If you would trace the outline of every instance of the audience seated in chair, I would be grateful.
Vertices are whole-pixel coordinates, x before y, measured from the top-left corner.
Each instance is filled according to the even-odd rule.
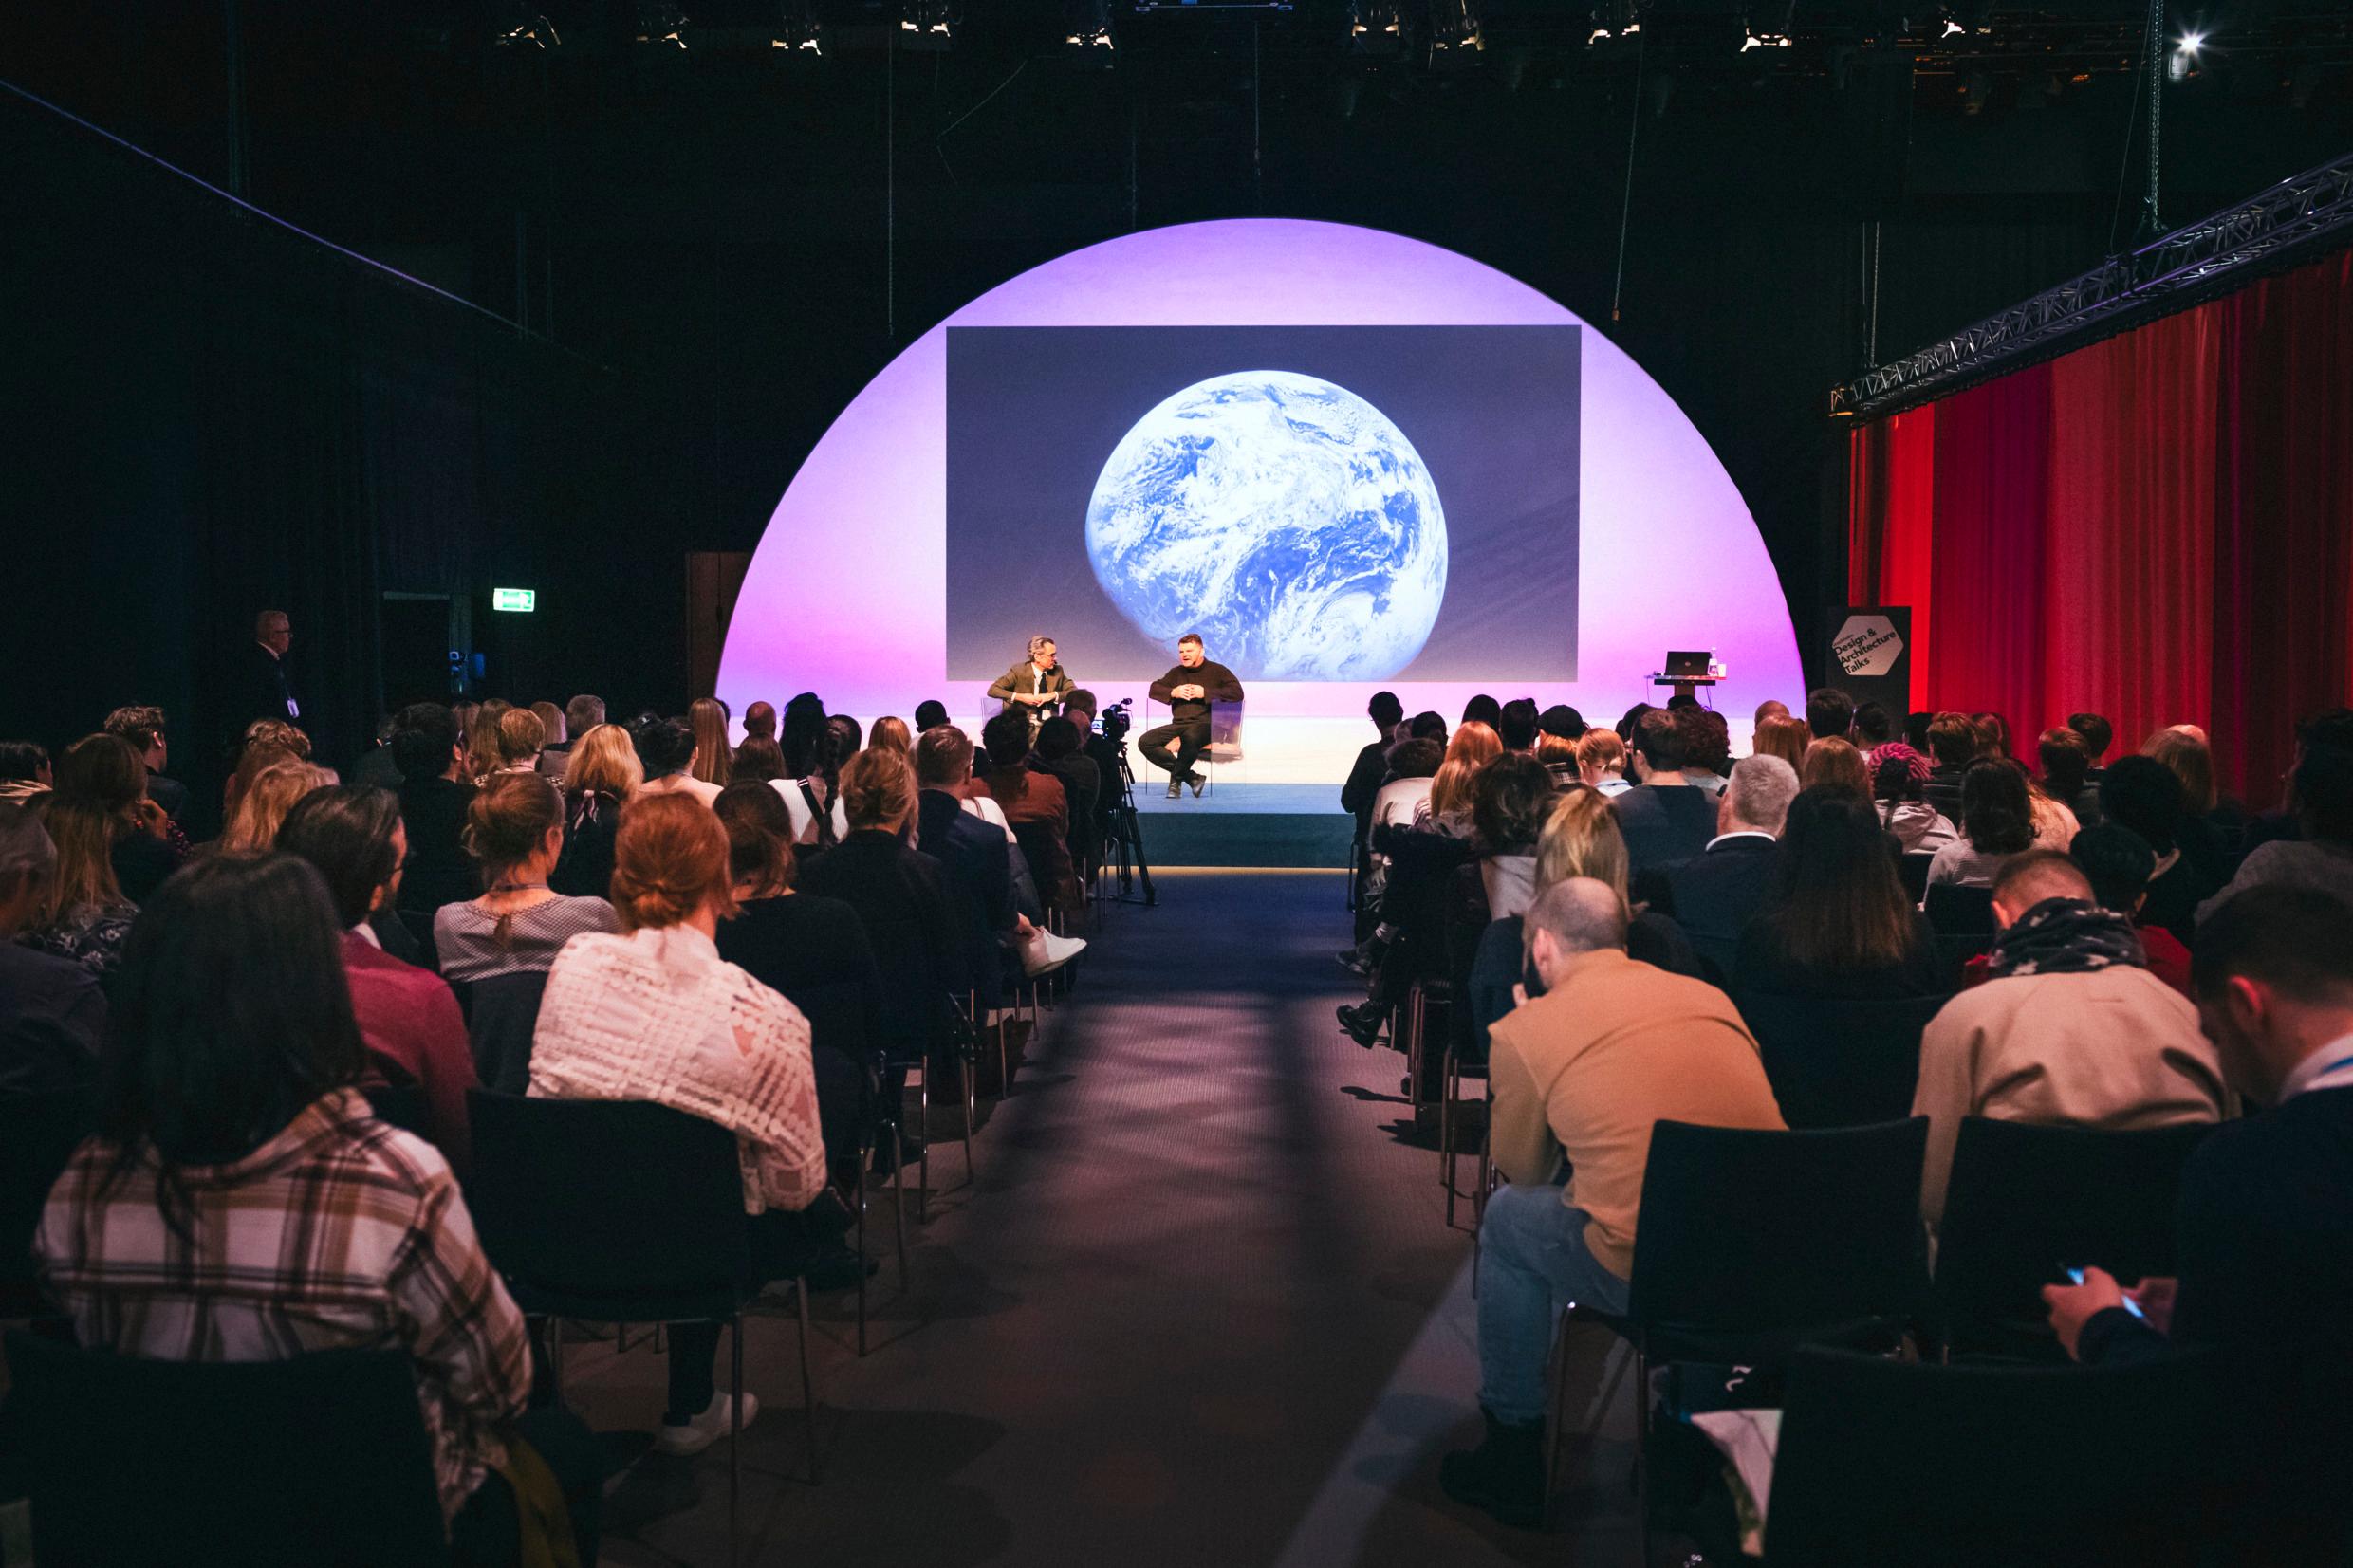
[[[1744,928],[1731,970],[1734,995],[1753,993],[1843,1001],[1876,1001],[1946,994],[1954,988],[1927,923],[1904,895],[1894,858],[1874,808],[1845,789],[1814,788],[1802,791],[1790,804],[1776,860],[1776,876],[1767,909]]]
[[[463,831],[475,786],[464,777],[465,758],[462,731],[452,710],[435,703],[417,703],[398,712],[391,747],[401,776],[398,798],[409,855],[399,891],[397,908],[430,915],[443,904],[470,899],[480,891],[479,874],[463,848]]]
[[[695,776],[695,769],[703,755],[695,729],[685,719],[667,719],[645,728],[634,737],[645,778],[639,788],[639,796],[650,797],[675,793],[687,795],[707,806],[714,803],[721,785]]]
[[[318,1349],[398,1345],[411,1353],[445,1518],[461,1559],[480,1560],[469,1547],[516,1532],[515,1500],[498,1471],[519,1448],[552,1456],[580,1448],[577,1421],[558,1409],[525,1411],[531,1373],[526,1324],[481,1249],[451,1168],[432,1145],[373,1118],[356,1087],[367,1059],[343,979],[342,918],[319,872],[292,854],[209,858],[167,882],[142,915],[125,952],[102,1079],[99,1135],[82,1147],[53,1190],[36,1245],[46,1282],[85,1346],[160,1359],[274,1360]],[[562,1474],[576,1537],[592,1556],[601,1475]]]
[[[1752,756],[1736,763],[1716,806],[1716,833],[1698,856],[1652,870],[1637,880],[1634,893],[1653,910],[1674,917],[1699,954],[1714,967],[1718,977],[1731,973],[1744,927],[1764,908],[1780,873],[1776,843],[1798,788],[1798,777],[1778,757]]]
[[[2207,1346],[2233,1356],[2245,1375],[2246,1440],[2259,1448],[2268,1483],[2250,1511],[2264,1540],[2235,1560],[2279,1562],[2338,1560],[2345,1540],[2346,1401],[2353,1393],[2344,1343],[2345,1302],[2353,1297],[2353,905],[2316,888],[2269,885],[2245,891],[2199,929],[2192,978],[2201,1017],[2235,1088],[2270,1110],[2215,1132],[2194,1154],[2183,1176],[2177,1225],[2178,1278],[2138,1281],[2128,1292],[2103,1268],[2084,1266],[2083,1284],[2055,1283],[2045,1291],[2054,1330],[2079,1360],[2107,1365],[2164,1355],[2170,1345]]]
[[[26,1096],[85,1088],[96,1080],[98,1052],[107,1019],[107,1001],[97,974],[88,968],[14,940],[42,904],[56,869],[57,853],[37,815],[21,805],[0,800],[0,1096]]]
[[[1691,784],[1683,771],[1686,758],[1684,731],[1674,713],[1655,710],[1642,715],[1629,740],[1639,785],[1615,797],[1612,802],[1627,843],[1631,873],[1638,878],[1646,871],[1700,854],[1714,834],[1715,803],[1708,793]]]
[[[1959,826],[1964,837],[1937,850],[1926,879],[1931,889],[1943,882],[1973,887],[1991,887],[2009,858],[2035,847],[2035,833],[2027,783],[2023,772],[2009,763],[1988,760],[1972,764],[1963,778]]]
[[[2155,869],[2155,857],[2140,837],[2117,825],[2087,827],[2079,832],[2067,852],[2087,877],[2098,904],[2133,921],[2150,971],[2185,996],[2191,996],[2191,951],[2162,927],[2142,924],[2140,917],[2145,906],[2148,883]]]
[[[1665,973],[1626,956],[1624,901],[1615,889],[1588,877],[1548,886],[1525,916],[1545,994],[1498,1021],[1492,1027],[1491,1147],[1495,1166],[1510,1183],[1491,1196],[1483,1216],[1478,1324],[1486,1440],[1476,1451],[1447,1456],[1440,1479],[1450,1496],[1518,1525],[1537,1522],[1547,1488],[1542,1459],[1547,1364],[1560,1308],[1571,1301],[1614,1314],[1624,1311],[1652,1125],[1664,1118],[1713,1126],[1778,1130],[1783,1124],[1752,1041],[1727,996],[1703,983]],[[1554,1185],[1565,1159],[1570,1171],[1566,1186]]]
[[[1474,783],[1480,769],[1503,752],[1500,739],[1490,725],[1467,717],[1446,745],[1444,756],[1433,779],[1428,794],[1415,811],[1414,827],[1467,841],[1473,833],[1471,811]]]
[[[636,801],[626,811],[616,849],[613,900],[623,932],[578,936],[561,951],[547,983],[532,1052],[529,1094],[543,1098],[654,1101],[732,1129],[739,1144],[748,1212],[776,1218],[760,1232],[781,1257],[802,1251],[808,1237],[795,1217],[825,1195],[827,1171],[806,1020],[790,1002],[718,955],[714,933],[733,911],[729,839],[715,814],[687,791]],[[657,1443],[665,1452],[695,1453],[731,1430],[731,1403],[717,1394],[712,1373],[720,1325],[700,1321],[671,1326],[668,1397]],[[744,1425],[756,1413],[756,1400],[745,1396]]]
[[[1401,703],[1393,692],[1377,692],[1367,704],[1367,715],[1375,729],[1377,738],[1362,747],[1342,787],[1341,809],[1350,813],[1356,820],[1354,841],[1361,854],[1368,844],[1376,798],[1390,776],[1389,752],[1395,742],[1394,729],[1405,718]]]
[[[2353,747],[2322,745],[2305,747],[2289,777],[2303,837],[2274,839],[2253,847],[2224,889],[2198,906],[2197,916],[2201,923],[2240,894],[2257,886],[2297,886],[2343,895],[2353,893]]]
[[[2199,1032],[2196,1009],[2148,970],[2139,938],[2125,916],[2098,906],[2084,873],[2063,854],[2033,850],[2010,861],[1992,889],[1996,938],[1989,981],[1949,1001],[1924,1032],[1915,1114],[1932,1119],[1922,1193],[1923,1215],[1933,1224],[1938,1219],[1959,1122],[1964,1116],[2126,1129],[2214,1121],[2227,1114],[2229,1097],[2214,1045]]]
[[[2207,875],[2182,850],[2181,838],[2188,813],[2185,790],[2177,775],[2156,759],[2138,755],[2121,758],[2104,772],[2099,788],[2103,820],[2135,833],[2148,844],[2157,859],[2141,918],[2144,923],[2161,926],[2185,945],[2193,942],[2197,908],[2220,890],[2221,883]]]
[[[1959,839],[1954,823],[1926,801],[1925,786],[1931,774],[1928,760],[1905,742],[1891,742],[1878,749],[1871,758],[1872,790],[1882,829],[1895,838],[1902,853],[1931,856]]]
[[[1582,782],[1607,797],[1620,794],[1633,786],[1626,775],[1628,760],[1623,741],[1618,733],[1605,728],[1587,729],[1577,742],[1578,775]]]
[[[633,738],[620,726],[602,723],[582,733],[573,746],[563,783],[565,797],[565,839],[562,853],[547,878],[550,889],[566,896],[604,898],[608,895],[614,860],[614,845],[622,810],[642,784],[642,769]]]
[[[1061,779],[1030,765],[1032,740],[1027,712],[1017,709],[997,714],[983,727],[982,745],[988,754],[987,772],[977,780],[978,786],[1002,808],[1008,823],[1017,831],[1025,824],[1040,824],[1045,831],[1035,839],[1043,854],[1031,854],[1029,869],[1047,908],[1075,914],[1079,904],[1079,888],[1068,850],[1071,804]]]
[[[1843,689],[1825,686],[1809,693],[1806,700],[1806,721],[1814,739],[1846,739],[1851,731],[1855,710],[1854,699]]]
[[[478,1082],[465,1021],[447,980],[382,950],[368,916],[395,906],[407,844],[396,799],[387,791],[342,785],[314,789],[295,804],[278,832],[277,848],[309,862],[324,879],[344,930],[343,954],[353,1011],[378,1078],[390,1084],[417,1084],[426,1098],[433,1140],[461,1175],[469,1169],[466,1094]],[[534,775],[525,782],[531,788],[551,789]]]
[[[1550,774],[1527,752],[1507,750],[1480,770],[1473,783],[1472,816],[1479,878],[1489,918],[1505,918],[1522,913],[1535,894],[1536,846],[1553,801]]]

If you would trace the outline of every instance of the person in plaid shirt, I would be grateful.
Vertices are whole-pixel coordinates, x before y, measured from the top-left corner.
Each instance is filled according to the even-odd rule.
[[[481,1248],[449,1166],[429,1143],[374,1119],[355,1087],[365,1061],[343,975],[335,910],[318,872],[294,857],[214,858],[176,875],[151,901],[128,938],[102,1073],[101,1132],[79,1149],[49,1195],[35,1246],[47,1287],[85,1345],[157,1359],[242,1361],[284,1358],[324,1348],[401,1346],[411,1356],[445,1516],[455,1522],[489,1473],[509,1462],[503,1428],[524,1413],[531,1377],[526,1323]]]

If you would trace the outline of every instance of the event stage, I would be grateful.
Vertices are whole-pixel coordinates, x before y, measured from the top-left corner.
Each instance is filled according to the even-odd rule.
[[[1166,799],[1164,776],[1147,768],[1138,774],[1136,801],[1147,864],[1153,868],[1189,866],[1347,868],[1353,819],[1340,810],[1338,784],[1218,783],[1214,779],[1201,798]]]

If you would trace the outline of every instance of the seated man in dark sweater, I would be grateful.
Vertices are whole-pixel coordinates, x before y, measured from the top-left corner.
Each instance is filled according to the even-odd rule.
[[[1714,796],[1690,784],[1682,771],[1686,762],[1686,736],[1675,714],[1655,709],[1640,716],[1627,741],[1639,784],[1611,799],[1626,846],[1629,875],[1639,879],[1645,871],[1698,856],[1715,835],[1716,804]]]
[[[1136,744],[1142,757],[1170,774],[1167,798],[1177,799],[1182,785],[1189,783],[1197,798],[1207,782],[1193,769],[1195,760],[1211,745],[1211,706],[1216,702],[1240,703],[1244,692],[1238,678],[1224,665],[1207,660],[1203,641],[1197,634],[1187,634],[1177,644],[1177,664],[1150,686],[1151,698],[1170,706],[1171,722],[1142,733]]]
[[[482,890],[479,872],[464,846],[463,832],[475,787],[462,779],[465,747],[454,715],[439,704],[419,702],[400,710],[391,745],[403,780],[398,795],[409,850],[398,895],[398,909],[427,913],[478,896]]]
[[[2314,888],[2257,887],[2235,897],[2198,930],[2192,975],[2202,1022],[2239,1089],[2272,1109],[2220,1129],[2199,1147],[2183,1174],[2177,1213],[2177,1279],[2143,1280],[2127,1291],[2103,1269],[2086,1265],[2083,1283],[2047,1286],[2052,1326],[2068,1351],[2085,1363],[2115,1364],[2164,1355],[2172,1345],[2199,1345],[2241,1359],[2247,1379],[2248,1434],[2265,1480],[2247,1522],[2268,1549],[2257,1560],[2341,1560],[2347,1501],[2340,1467],[2352,1449],[2344,1412],[2353,1387],[2353,905]],[[2272,1548],[2319,1547],[2324,1556],[2270,1555]]]

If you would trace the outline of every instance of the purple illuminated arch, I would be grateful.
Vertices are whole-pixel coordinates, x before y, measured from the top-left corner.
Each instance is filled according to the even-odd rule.
[[[1050,261],[988,292],[911,344],[850,403],[799,470],[771,518],[744,583],[723,655],[718,692],[734,709],[814,689],[832,710],[870,717],[941,696],[959,718],[982,710],[981,694],[945,681],[946,330],[947,326],[1419,325],[1586,324],[1532,288],[1473,260],[1412,239],[1346,225],[1270,218],[1180,225],[1113,239]],[[1495,694],[1573,704],[1597,724],[1658,692],[1646,682],[1669,648],[1715,648],[1730,673],[1715,697],[1740,735],[1756,702],[1803,695],[1798,650],[1777,577],[1751,514],[1707,443],[1663,391],[1620,349],[1588,326],[1582,336],[1582,546],[1578,682],[1515,683]],[[1256,682],[1250,692],[1254,781],[1338,780],[1353,758],[1370,685]],[[1434,708],[1452,720],[1477,686],[1406,682],[1395,686],[1409,711]],[[1099,683],[1105,702],[1126,693],[1128,683]]]

